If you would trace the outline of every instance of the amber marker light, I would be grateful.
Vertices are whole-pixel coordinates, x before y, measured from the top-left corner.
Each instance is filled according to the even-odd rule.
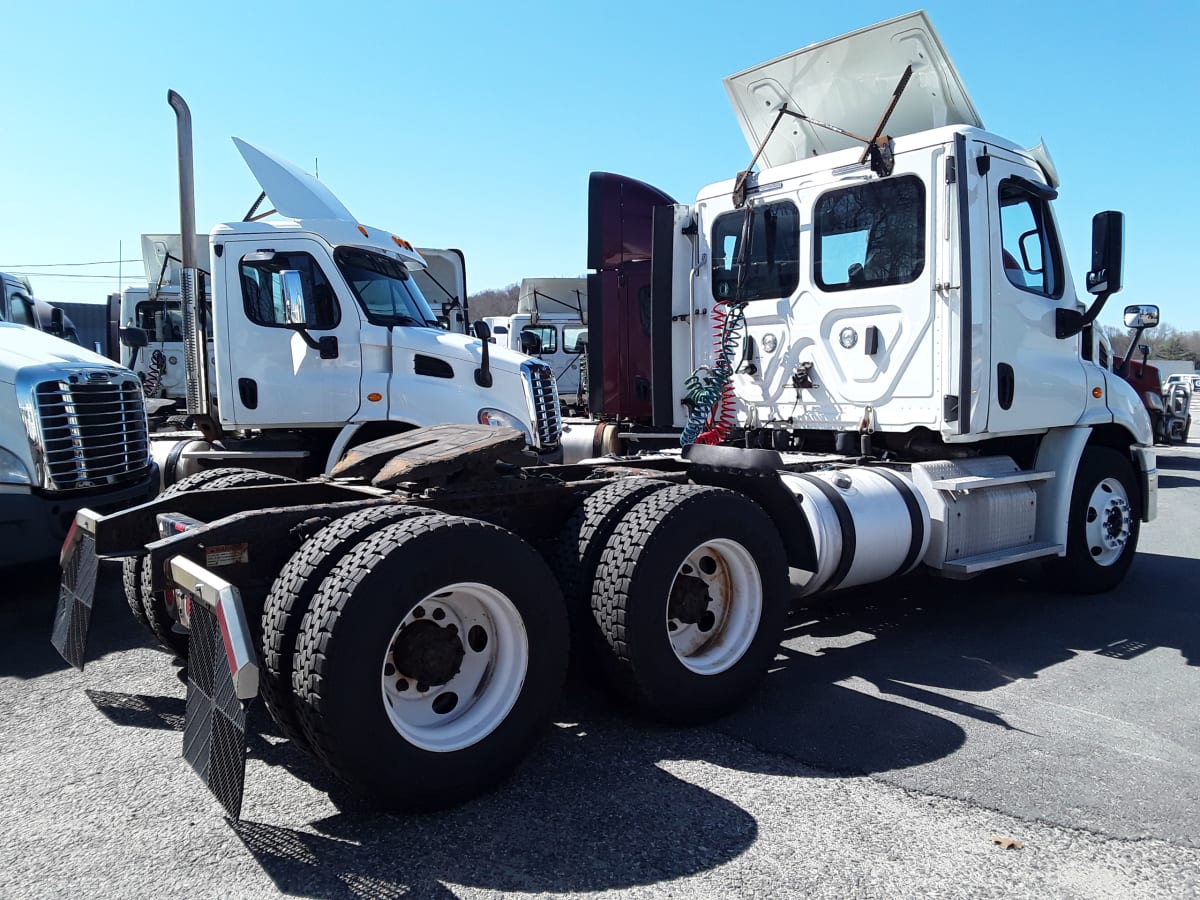
[[[392,239],[398,246],[410,251],[414,250],[413,249],[412,245],[407,241],[392,234]]]
[[[378,402],[382,400],[382,394],[376,392],[372,392],[367,395],[367,399],[372,402]]]
[[[367,230],[363,225],[358,225],[357,227],[360,233],[365,237],[370,237]]]
[[[1092,394],[1094,398],[1099,399],[1103,396],[1103,390],[1099,387],[1094,387],[1092,390]]]

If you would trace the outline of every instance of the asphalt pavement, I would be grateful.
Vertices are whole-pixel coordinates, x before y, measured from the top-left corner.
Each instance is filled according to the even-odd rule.
[[[1099,598],[1063,597],[1041,589],[1036,566],[959,583],[921,577],[836,595],[795,613],[767,683],[742,710],[706,728],[678,729],[645,724],[591,685],[572,682],[546,738],[512,780],[487,796],[446,812],[419,816],[384,814],[345,792],[305,755],[277,736],[265,712],[252,710],[243,820],[229,821],[179,756],[185,693],[169,657],[156,650],[123,608],[118,566],[103,564],[90,663],[82,675],[66,667],[47,642],[57,589],[55,569],[4,574],[0,618],[0,897],[103,896],[206,897],[493,897],[510,895],[632,897],[1188,897],[1200,892],[1200,446],[1160,449],[1160,513],[1143,531],[1138,556],[1123,587]]]

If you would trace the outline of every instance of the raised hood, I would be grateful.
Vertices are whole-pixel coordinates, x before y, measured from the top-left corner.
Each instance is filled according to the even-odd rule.
[[[725,78],[724,85],[752,154],[769,131],[781,106],[786,102],[788,109],[865,137],[872,136],[906,67],[912,65],[913,76],[883,131],[894,137],[952,124],[982,127],[982,122],[942,44],[924,12],[916,12],[810,46]],[[860,141],[785,115],[760,158],[765,168],[851,147],[864,147]]]
[[[552,315],[571,315],[582,319],[586,317],[587,299],[587,278],[527,278],[522,280],[519,291],[517,313],[521,314]]]
[[[330,190],[314,177],[290,162],[234,136],[234,142],[254,176],[278,213],[288,218],[338,220],[357,224],[354,217]]]
[[[182,256],[182,244],[179,234],[142,234],[141,239],[141,249],[150,299],[156,298],[159,288],[178,290],[181,280]],[[208,234],[195,234],[194,239],[194,252],[197,266],[206,272],[211,272]]]

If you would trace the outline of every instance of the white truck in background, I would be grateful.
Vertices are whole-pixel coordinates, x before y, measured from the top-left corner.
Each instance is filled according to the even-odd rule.
[[[146,416],[140,385],[133,373],[80,346],[22,324],[0,320],[0,568],[55,558],[79,509],[112,511],[144,502],[157,492],[158,478],[149,451]]]
[[[287,162],[235,138],[236,145],[264,190],[243,221],[217,225],[209,234],[207,253],[198,253],[192,241],[170,244],[151,236],[145,241],[148,281],[158,286],[153,297],[127,292],[134,327],[125,326],[123,344],[145,342],[142,352],[164,354],[166,367],[159,383],[183,394],[184,413],[201,434],[153,439],[151,448],[161,465],[164,487],[203,467],[234,464],[301,478],[327,472],[355,445],[411,428],[448,422],[507,425],[523,433],[531,451],[552,458],[559,446],[560,416],[551,367],[444,327],[426,301],[415,274],[428,266],[421,253],[405,240],[357,221],[324,184]],[[169,99],[179,115],[181,234],[195,234],[191,160],[190,113],[174,92]],[[466,298],[462,258],[456,250],[432,253],[440,272],[431,279],[446,296]],[[138,303],[146,304],[142,324],[153,324],[155,341],[138,324]],[[264,198],[274,207],[269,213],[257,213]]]
[[[137,372],[144,385],[146,396],[154,410],[168,415],[186,411],[186,380],[180,288],[182,250],[178,234],[142,234],[141,244],[146,283],[127,287],[108,296],[109,321],[116,324],[116,360]],[[459,250],[417,248],[427,266],[410,273],[424,297],[441,298],[438,320],[442,327],[459,334],[468,334],[464,257]],[[207,233],[194,238],[194,252],[200,268],[207,273],[211,271]],[[209,383],[215,380],[215,362],[211,330],[208,334]],[[162,400],[174,401],[174,406],[155,402]],[[211,292],[207,292],[205,300],[211,304]]]
[[[491,328],[493,342],[524,354],[536,357],[552,367],[562,404],[569,415],[577,415],[583,412],[586,394],[587,302],[587,278],[525,278],[520,284],[517,309],[513,315],[490,317],[483,319]]]
[[[588,320],[594,419],[581,425],[593,457],[562,466],[516,467],[504,456],[523,439],[515,432],[445,425],[359,446],[332,470],[336,479],[241,487],[238,479],[198,484],[113,516],[80,513],[66,560],[54,643],[71,663],[83,666],[86,635],[73,625],[90,608],[95,556],[136,560],[147,596],[179,598],[173,617],[191,643],[184,755],[233,817],[241,813],[247,701],[261,693],[281,730],[354,788],[395,807],[446,806],[489,788],[514,768],[553,714],[570,652],[601,655],[601,677],[645,714],[677,723],[710,720],[741,704],[774,663],[791,601],[899,578],[920,567],[955,580],[1035,559],[1058,590],[1093,594],[1120,584],[1135,556],[1141,523],[1156,517],[1157,473],[1148,417],[1132,388],[1098,363],[1090,326],[1122,281],[1123,215],[1104,211],[1095,217],[1086,309],[1072,286],[1052,205],[1059,178],[1047,156],[986,131],[928,20],[918,12],[811,47],[727,79],[753,159],[739,176],[703,188],[692,205],[628,178],[595,172],[589,185]],[[1158,310],[1129,306],[1126,324],[1148,327]]]

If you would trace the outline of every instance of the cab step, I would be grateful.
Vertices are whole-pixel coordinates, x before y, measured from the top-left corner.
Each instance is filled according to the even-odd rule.
[[[1065,549],[1062,544],[1043,542],[1036,542],[943,562],[941,569],[942,574],[951,578],[965,578],[983,571],[1002,566],[1049,556],[1057,555]]]

